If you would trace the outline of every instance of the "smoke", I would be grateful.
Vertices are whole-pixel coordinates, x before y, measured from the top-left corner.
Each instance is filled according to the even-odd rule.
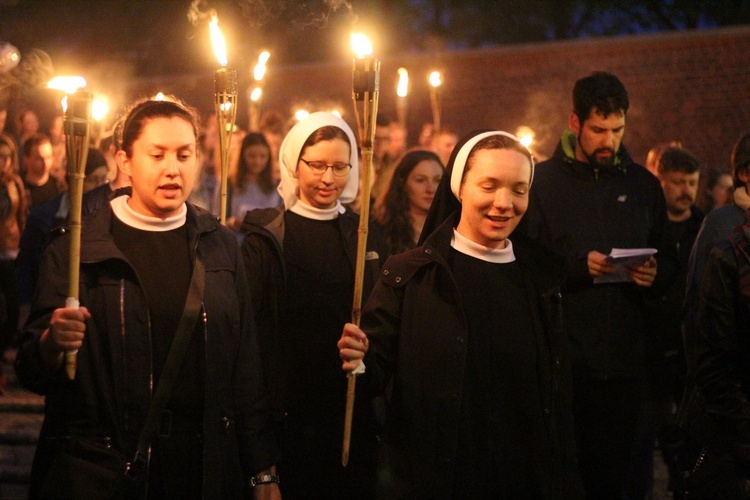
[[[351,24],[356,23],[357,17],[354,13],[351,3],[347,0],[310,0],[304,1],[290,0],[235,0],[241,10],[243,17],[247,19],[252,27],[261,27],[269,21],[279,19],[288,20],[297,25],[312,26],[323,28],[327,26],[330,16],[342,9]],[[187,15],[189,21],[195,26],[210,19],[216,12],[208,0],[192,0]]]
[[[210,21],[212,17],[216,15],[216,10],[209,6],[209,0],[193,0],[187,12],[187,18],[192,25],[197,26],[205,21]]]

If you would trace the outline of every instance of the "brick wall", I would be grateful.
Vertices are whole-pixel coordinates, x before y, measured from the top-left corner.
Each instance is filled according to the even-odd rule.
[[[637,162],[644,163],[648,150],[657,143],[677,140],[710,165],[727,166],[732,146],[743,132],[750,130],[750,25],[734,28],[600,38],[419,55],[409,54],[392,55],[382,54],[380,110],[395,119],[397,70],[401,65],[409,70],[411,85],[408,101],[408,123],[411,141],[415,141],[422,123],[432,121],[427,76],[431,70],[441,70],[444,81],[440,94],[443,124],[462,134],[477,128],[498,128],[513,132],[523,124],[536,131],[535,149],[544,156],[552,153],[567,122],[572,105],[571,93],[575,80],[595,70],[607,70],[619,76],[629,91],[631,103],[624,143]],[[344,118],[353,125],[351,94],[351,60],[344,54],[340,63],[269,66],[264,83],[263,109],[274,109],[291,116],[295,109],[321,110],[335,107],[344,111]],[[213,75],[187,75],[183,77],[136,82],[132,87],[142,94],[161,89],[182,96],[205,112],[213,110]],[[248,96],[245,91],[251,82],[240,79],[240,107],[237,123],[246,128]]]
[[[411,87],[407,105],[410,139],[415,140],[422,123],[431,120],[427,74],[434,69],[442,71],[445,79],[440,94],[443,123],[462,134],[476,128],[499,128],[514,132],[519,125],[529,126],[537,133],[535,149],[548,156],[554,149],[572,108],[571,95],[574,80],[595,70],[607,70],[619,76],[629,91],[631,104],[624,143],[636,160],[643,163],[650,147],[659,142],[678,140],[710,165],[727,165],[732,145],[742,133],[750,129],[750,27],[672,33],[603,38],[423,55],[382,55],[380,110],[395,118],[397,70],[402,65],[410,71]],[[298,106],[319,109],[334,106],[344,110],[351,123],[351,62],[335,64],[270,67],[265,81],[264,108],[290,113]]]

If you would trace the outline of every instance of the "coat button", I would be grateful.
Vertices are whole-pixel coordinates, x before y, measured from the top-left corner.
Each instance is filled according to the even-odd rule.
[[[460,336],[459,336],[456,338],[457,342],[462,343],[464,342],[464,338]]]
[[[431,255],[432,253],[432,249],[426,249],[425,252],[426,254]]]
[[[544,408],[544,412],[545,416],[549,416],[550,414],[551,413],[549,408]]]
[[[389,270],[385,269],[387,270],[383,270],[383,275],[387,276],[388,274],[389,276]]]
[[[396,277],[395,280],[396,283],[400,283],[401,281],[401,277]]]

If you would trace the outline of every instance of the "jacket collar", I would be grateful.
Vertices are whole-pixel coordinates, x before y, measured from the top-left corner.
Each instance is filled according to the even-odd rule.
[[[553,155],[553,157],[571,166],[574,172],[580,175],[592,176],[596,173],[589,163],[581,162],[575,158],[575,148],[577,139],[574,133],[567,129],[563,134],[559,143]],[[610,173],[626,173],[628,167],[634,163],[625,146],[621,144],[619,149],[615,155],[615,164],[611,167],[606,167],[598,169],[598,174]]]

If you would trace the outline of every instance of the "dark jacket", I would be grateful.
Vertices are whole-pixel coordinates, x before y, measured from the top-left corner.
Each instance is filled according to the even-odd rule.
[[[281,319],[284,313],[286,272],[283,254],[284,226],[284,209],[282,205],[273,208],[259,209],[247,212],[240,231],[246,235],[242,245],[242,252],[249,279],[251,296],[258,330],[261,355],[272,398],[272,406],[276,420],[283,420],[286,406],[284,399],[291,389],[284,377],[287,371],[279,332]],[[381,264],[380,256],[385,255],[384,246],[378,232],[373,232],[372,223],[367,246],[367,256],[362,301],[366,300],[378,276]],[[337,218],[353,270],[355,266],[359,217],[356,213],[348,210]]]
[[[676,264],[671,252],[663,243],[667,214],[665,201],[660,184],[646,169],[634,163],[622,146],[618,154],[619,161],[615,166],[597,171],[589,164],[577,161],[572,157],[569,147],[561,142],[551,159],[537,165],[527,212],[518,229],[566,259],[570,273],[563,290],[563,301],[570,340],[574,377],[606,379],[631,379],[645,376],[645,290],[633,283],[601,284],[595,285],[588,271],[587,256],[593,250],[608,255],[613,248],[657,248],[658,273],[653,288],[673,276]]]
[[[729,451],[741,466],[745,477],[750,479],[750,217],[744,226],[737,228],[726,240],[719,242],[710,253],[706,266],[697,303],[695,336],[694,343],[687,345],[693,384],[681,409],[681,420],[694,440],[717,451]]]
[[[447,498],[461,495],[462,485],[454,481],[465,370],[467,361],[468,327],[458,290],[447,261],[453,228],[457,220],[454,215],[444,222],[420,247],[388,259],[374,290],[363,311],[362,328],[368,335],[370,346],[365,359],[366,373],[360,377],[376,394],[392,390],[388,414],[387,443],[392,455],[395,479],[401,494],[406,497]],[[535,243],[515,234],[512,238],[515,255],[523,274],[536,330],[538,397],[543,409],[547,450],[528,450],[543,456],[548,460],[539,489],[545,498],[575,498],[579,496],[571,407],[570,366],[567,362],[559,289],[564,277],[564,262]],[[511,433],[514,429],[502,429],[500,434]]]
[[[42,365],[39,350],[39,337],[48,326],[52,310],[64,306],[67,293],[68,235],[57,238],[49,247],[41,269],[42,284],[37,291],[16,365],[19,378],[26,387],[46,397],[45,420],[35,461],[32,484],[44,476],[45,455],[53,452],[55,438],[73,434],[110,437],[120,451],[132,456],[150,403],[152,388],[150,325],[145,294],[135,271],[114,243],[111,235],[112,211],[108,206],[84,221],[81,245],[80,303],[91,312],[83,345],[79,351],[76,380],[69,383],[63,369],[51,372]],[[235,236],[207,212],[188,205],[187,225],[193,259],[197,252],[205,263],[206,274],[202,321],[196,324],[196,335],[204,335],[205,355],[203,494],[204,498],[239,498],[247,486],[248,478],[276,463],[277,454],[262,376],[245,274]]]

